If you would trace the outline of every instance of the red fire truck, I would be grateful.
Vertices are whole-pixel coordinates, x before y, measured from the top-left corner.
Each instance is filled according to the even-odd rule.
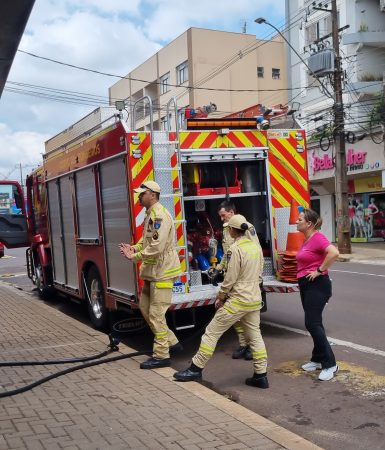
[[[309,192],[305,135],[304,130],[258,130],[255,119],[192,119],[187,121],[187,129],[179,130],[176,119],[172,131],[135,131],[135,108],[131,127],[117,115],[104,119],[99,109],[48,141],[42,165],[27,177],[27,209],[24,204],[22,193],[17,183],[1,182],[17,200],[23,214],[4,213],[0,215],[0,240],[8,247],[27,246],[27,272],[43,297],[56,290],[87,302],[90,316],[95,327],[105,327],[109,311],[120,309],[136,310],[141,287],[137,267],[122,257],[119,251],[119,242],[136,242],[141,235],[145,212],[133,190],[149,179],[157,181],[161,187],[161,203],[172,213],[176,228],[176,243],[184,273],[175,281],[171,312],[190,311],[192,327],[195,308],[214,303],[218,287],[213,285],[208,275],[209,269],[221,256],[220,240],[222,227],[217,211],[220,202],[229,198],[256,228],[265,255],[264,288],[266,292],[291,292],[297,289],[295,285],[278,281],[276,275],[279,251],[285,250],[291,200],[295,199],[300,205],[309,206]],[[167,117],[177,112],[176,103],[169,102]],[[149,112],[152,125],[152,107],[150,98],[146,98]]]

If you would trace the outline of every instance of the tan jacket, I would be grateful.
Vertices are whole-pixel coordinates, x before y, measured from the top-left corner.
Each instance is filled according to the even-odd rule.
[[[256,309],[260,309],[261,305],[261,294],[259,286],[259,278],[261,274],[261,253],[256,243],[244,237],[240,237],[233,243],[227,253],[227,269],[224,280],[219,290],[218,297],[222,299],[231,300],[231,303],[239,303],[240,306],[245,305],[244,307],[251,310]]]
[[[226,222],[223,226],[223,235],[222,244],[224,255],[220,263],[218,264],[217,269],[222,270],[226,270],[227,264],[227,252],[230,248],[234,241],[230,234],[229,228]],[[261,274],[260,281],[262,281],[262,275],[264,262],[263,253],[258,236],[257,235],[255,228],[251,223],[247,222],[249,227],[246,231],[244,236],[254,242],[258,247],[260,252],[261,264]]]
[[[182,272],[179,258],[176,250],[175,237],[175,229],[172,217],[164,206],[157,202],[146,211],[146,216],[144,222],[143,235],[137,244],[133,246],[135,250],[134,262],[142,261],[140,272],[140,277],[145,280],[154,281],[169,280],[175,278]]]

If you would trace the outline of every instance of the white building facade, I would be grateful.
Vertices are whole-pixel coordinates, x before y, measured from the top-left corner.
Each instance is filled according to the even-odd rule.
[[[345,110],[346,159],[347,167],[349,199],[349,216],[351,220],[351,241],[371,241],[385,238],[385,182],[384,127],[385,119],[383,74],[385,70],[385,2],[381,0],[337,0],[340,42],[340,56],[344,71],[343,84],[343,99]],[[329,67],[331,75],[325,75],[326,69],[318,79],[309,74],[308,66],[315,60],[314,56],[326,49],[332,49],[332,17],[330,11],[330,1],[286,0],[286,19],[288,26],[286,37],[294,48],[298,50],[303,61],[289,48],[288,57],[289,101],[299,102],[298,122],[307,130],[309,152],[309,172],[312,189],[312,205],[324,218],[324,231],[331,240],[335,240],[335,180],[334,159],[335,151],[333,138],[334,128],[334,104],[332,80],[333,67]]]

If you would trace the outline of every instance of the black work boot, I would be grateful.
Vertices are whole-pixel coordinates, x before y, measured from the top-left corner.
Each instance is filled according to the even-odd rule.
[[[247,360],[252,360],[253,358],[252,352],[249,346],[247,346],[246,351],[244,355],[244,359]]]
[[[184,349],[181,343],[179,342],[169,347],[169,351],[171,355],[175,355],[181,353]]]
[[[232,359],[241,359],[245,357],[245,353],[246,353],[248,347],[246,346],[241,346],[236,350],[234,351],[232,355]]]
[[[245,379],[245,384],[250,386],[257,387],[262,389],[266,389],[269,388],[269,385],[266,373],[260,374],[253,373],[253,377]]]
[[[190,367],[188,369],[179,371],[173,374],[174,378],[178,381],[191,381],[200,380],[202,377],[202,369],[198,367],[194,364],[192,363]]]
[[[163,359],[159,359],[154,357],[150,357],[147,361],[141,363],[140,366],[141,369],[154,369],[164,367],[170,367],[171,363],[169,358]]]

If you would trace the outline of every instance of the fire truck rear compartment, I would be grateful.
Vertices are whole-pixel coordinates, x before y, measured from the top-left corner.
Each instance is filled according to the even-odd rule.
[[[266,178],[266,158],[250,161],[223,161],[182,164],[184,210],[185,214],[190,273],[190,291],[200,290],[200,296],[205,295],[201,288],[205,286],[210,290],[211,282],[207,272],[209,268],[218,264],[223,256],[222,241],[223,224],[218,214],[218,209],[221,203],[226,200],[234,203],[237,213],[243,214],[249,222],[253,224],[260,240],[266,259],[270,260],[269,269],[271,273],[271,235],[269,217],[269,199]]]

